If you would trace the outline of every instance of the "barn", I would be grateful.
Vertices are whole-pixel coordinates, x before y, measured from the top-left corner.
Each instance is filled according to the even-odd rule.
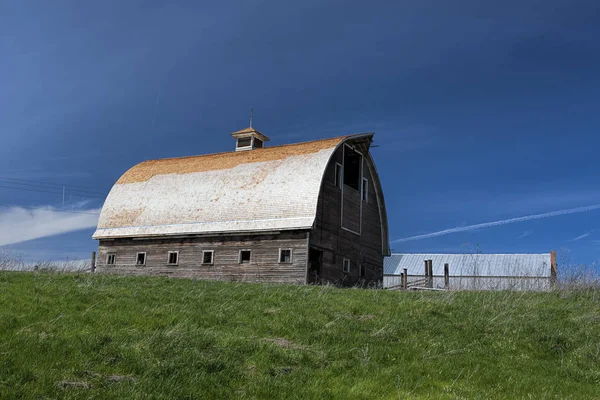
[[[393,254],[384,260],[384,287],[394,289],[426,288],[456,290],[549,290],[556,281],[557,267],[555,250],[547,253],[533,254]]]
[[[346,285],[382,283],[383,275],[383,257],[389,255],[388,225],[382,188],[370,150],[374,133],[357,134],[321,140],[270,147],[266,146],[267,136],[251,127],[232,133],[236,149],[223,153],[145,161],[126,171],[113,186],[105,200],[93,238],[99,240],[97,272],[108,273],[151,275],[244,281],[279,282],[300,284],[330,282]]]

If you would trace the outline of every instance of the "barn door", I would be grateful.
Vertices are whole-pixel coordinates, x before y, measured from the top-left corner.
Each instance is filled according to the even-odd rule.
[[[314,248],[310,248],[309,253],[309,262],[308,279],[308,283],[318,283],[320,279],[322,266],[323,252]]]

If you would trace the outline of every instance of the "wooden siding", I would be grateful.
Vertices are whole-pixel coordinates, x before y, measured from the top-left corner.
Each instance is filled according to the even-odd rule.
[[[241,281],[280,282],[300,284],[305,282],[306,276],[307,248],[307,232],[298,231],[269,235],[260,235],[187,238],[183,239],[154,239],[138,240],[128,239],[100,240],[98,256],[97,272],[137,275],[157,275],[206,279]],[[292,249],[292,263],[279,263],[279,249]],[[214,265],[202,265],[202,250],[214,250]],[[239,250],[252,250],[250,263],[239,264]],[[179,251],[178,265],[167,265],[168,251]],[[146,252],[146,263],[143,267],[136,265],[137,252]],[[108,252],[116,252],[116,265],[106,265]]]
[[[360,192],[348,187],[344,188],[344,198],[342,198],[342,190],[335,186],[335,163],[342,163],[342,150],[338,149],[334,154],[326,170],[319,198],[315,227],[311,233],[310,240],[310,247],[322,251],[322,262],[320,280],[337,282],[349,286],[364,283],[370,283],[381,282],[383,278],[383,257],[381,211],[378,206],[377,195],[374,189],[375,177],[370,168],[372,164],[367,148],[361,149],[363,156],[363,177],[369,180],[369,194],[368,201],[361,201]],[[360,235],[342,229],[342,201],[346,208],[346,201],[355,201],[362,202],[362,221],[360,207],[354,206],[355,213],[352,217],[363,226],[356,230]],[[349,274],[343,273],[343,261],[346,257],[352,262]],[[365,268],[365,276],[363,280],[359,275],[359,267],[361,263]],[[347,224],[347,210],[344,208],[344,228]],[[314,276],[308,278],[314,281]]]
[[[347,185],[343,185],[342,227],[359,234],[361,230],[361,193]]]

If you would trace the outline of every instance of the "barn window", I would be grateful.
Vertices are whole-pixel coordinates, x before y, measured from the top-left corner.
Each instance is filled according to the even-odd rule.
[[[360,264],[359,269],[359,276],[363,278],[365,277],[365,266],[362,264]]]
[[[254,148],[262,148],[263,146],[263,141],[255,137],[254,138]]]
[[[350,273],[350,269],[351,263],[349,259],[345,258],[343,260],[343,272],[346,273]]]
[[[177,265],[178,263],[178,251],[169,251],[168,254],[168,264],[171,265]]]
[[[202,263],[206,265],[210,265],[214,264],[214,250],[204,250],[202,253]]]
[[[115,265],[116,261],[116,253],[108,253],[107,256],[106,264],[109,265]]]
[[[146,261],[146,253],[144,252],[138,252],[137,254],[136,261],[136,265],[145,265]]]
[[[279,263],[291,263],[292,261],[292,249],[279,249]]]
[[[368,197],[369,187],[368,180],[367,178],[363,178],[362,185],[362,200],[366,202],[368,202]]]
[[[251,251],[249,250],[241,250],[239,253],[239,263],[250,263],[251,255]]]
[[[344,161],[343,178],[344,184],[358,191],[360,190],[361,178],[361,173],[362,155],[358,152],[348,146],[346,146],[344,150]]]
[[[338,163],[336,163],[335,166],[335,178],[334,182],[335,186],[341,189],[342,187],[342,165]]]
[[[237,147],[239,148],[250,147],[252,143],[252,138],[250,137],[246,137],[244,138],[238,138],[237,143]]]

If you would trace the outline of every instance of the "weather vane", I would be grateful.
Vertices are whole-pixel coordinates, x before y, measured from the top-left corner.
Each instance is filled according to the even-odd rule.
[[[250,128],[252,128],[253,114],[253,107],[251,107],[250,110]]]

